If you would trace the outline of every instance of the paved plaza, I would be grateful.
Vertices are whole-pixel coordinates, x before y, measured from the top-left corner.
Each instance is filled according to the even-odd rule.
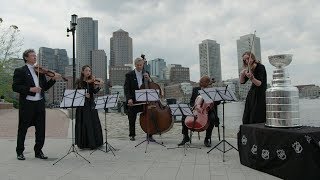
[[[200,140],[194,135],[192,145],[199,148],[190,148],[166,149],[169,147],[174,147],[181,141],[181,127],[180,123],[175,123],[172,129],[168,132],[162,135],[162,138],[157,135],[154,136],[158,142],[162,142],[166,147],[150,142],[150,144],[144,143],[136,147],[134,146],[145,139],[145,135],[142,131],[137,120],[137,136],[136,141],[129,141],[128,132],[127,117],[119,113],[107,113],[106,117],[108,133],[108,142],[118,151],[114,151],[115,157],[111,151],[106,153],[99,150],[94,151],[90,150],[77,150],[78,153],[90,162],[88,162],[73,152],[57,163],[53,165],[58,159],[66,155],[72,143],[72,135],[71,120],[69,119],[65,110],[53,109],[47,109],[46,140],[43,151],[50,158],[47,160],[42,160],[34,158],[33,148],[34,142],[34,129],[30,127],[26,140],[25,161],[17,161],[15,152],[17,123],[18,123],[18,110],[0,110],[0,149],[1,153],[0,158],[0,168],[1,180],[32,180],[83,179],[142,180],[151,180],[155,179],[168,180],[180,179],[187,180],[191,179],[216,180],[272,180],[278,178],[249,168],[240,164],[238,152],[232,149],[225,154],[225,162],[222,161],[222,153],[216,149],[207,154],[207,152],[210,148],[205,147],[203,143],[203,133],[200,133]],[[236,146],[235,131],[233,134],[229,132],[227,140],[232,144]],[[213,146],[219,142],[217,136],[217,129],[215,128],[213,132]],[[103,129],[105,124],[104,113],[100,112],[100,118]],[[104,145],[101,150],[106,150]]]

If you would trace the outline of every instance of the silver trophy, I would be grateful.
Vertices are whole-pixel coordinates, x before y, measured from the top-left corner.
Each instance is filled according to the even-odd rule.
[[[284,67],[288,66],[292,60],[292,54],[283,54],[279,55],[268,56],[269,62],[277,68],[273,72],[272,88],[267,89],[266,94],[266,126],[275,127],[296,127],[300,126],[299,105],[299,93],[297,88],[291,85],[291,81],[287,72],[286,72]]]

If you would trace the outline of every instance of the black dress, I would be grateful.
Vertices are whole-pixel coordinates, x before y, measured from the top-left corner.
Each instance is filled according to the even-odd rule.
[[[266,122],[266,94],[265,94],[267,86],[267,78],[266,71],[264,65],[258,63],[256,67],[253,72],[254,78],[260,81],[261,81],[261,85],[257,86],[253,83],[247,95],[246,100],[245,107],[242,120],[243,124],[262,123]],[[245,81],[244,83],[248,81],[248,77],[245,77]]]
[[[93,94],[95,94],[101,89],[99,88],[94,88],[94,84],[86,84],[88,83],[84,82],[81,83],[86,85],[84,86],[78,86],[79,89],[89,89],[90,98],[85,98],[85,102],[83,107],[77,107],[76,110],[76,114],[75,135],[75,144],[81,149],[87,148],[94,149],[100,147],[103,143],[102,129],[101,126],[97,110],[95,109],[95,105],[94,101]]]

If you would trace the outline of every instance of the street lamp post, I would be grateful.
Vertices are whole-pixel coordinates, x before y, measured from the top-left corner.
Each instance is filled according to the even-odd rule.
[[[76,89],[75,78],[76,74],[75,59],[75,33],[77,22],[77,16],[78,15],[75,14],[71,15],[70,28],[67,28],[67,37],[69,37],[69,32],[72,32],[73,40],[73,89]],[[67,154],[58,160],[52,165],[54,165],[68,155],[73,152],[74,153],[79,156],[85,160],[89,163],[91,162],[78,153],[75,147],[74,129],[74,107],[71,107],[71,118],[72,126],[71,124],[72,132],[72,144]]]
[[[75,58],[75,33],[77,22],[77,16],[78,15],[74,14],[72,16],[71,14],[70,28],[67,28],[67,37],[69,37],[69,32],[72,32],[73,42],[73,59],[72,63],[73,67],[73,89],[75,89],[75,79],[76,75]]]

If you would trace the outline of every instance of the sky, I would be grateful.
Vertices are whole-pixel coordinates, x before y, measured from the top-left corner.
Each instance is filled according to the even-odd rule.
[[[72,57],[72,37],[66,38],[66,31],[72,14],[76,14],[80,17],[91,17],[98,22],[98,47],[106,52],[109,64],[110,50],[110,40],[112,33],[120,28],[128,32],[133,41],[133,57],[139,57],[142,53],[146,55],[147,60],[158,58],[164,58],[167,64],[179,64],[190,68],[191,80],[197,82],[200,76],[199,65],[199,44],[206,39],[211,39],[220,44],[222,73],[222,80],[238,77],[237,66],[237,52],[236,41],[240,36],[256,32],[256,36],[260,38],[262,57],[261,61],[266,66],[268,77],[268,83],[271,83],[274,67],[268,62],[268,56],[279,54],[293,54],[293,60],[287,68],[293,85],[312,84],[320,85],[320,32],[320,0],[237,0],[125,0],[57,0],[53,1],[45,0],[1,0],[0,11],[4,26],[17,25],[24,39],[23,49],[32,48],[37,50],[42,47],[66,49],[70,58]]]

